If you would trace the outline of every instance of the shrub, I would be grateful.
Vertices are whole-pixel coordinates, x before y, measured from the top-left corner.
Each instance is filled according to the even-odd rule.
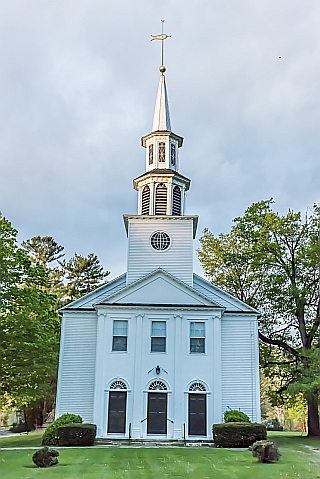
[[[96,425],[92,424],[68,424],[70,425],[60,426],[57,430],[58,446],[93,446],[96,434]]]
[[[59,426],[65,425],[73,423],[82,423],[82,419],[81,416],[67,413],[68,414],[64,414],[58,418],[49,426],[48,427],[44,433],[42,439],[42,445],[56,445],[57,443],[56,433]]]
[[[215,444],[220,447],[248,447],[257,441],[261,440],[265,440],[267,437],[267,433],[266,426],[262,424],[254,423],[231,423],[214,424],[212,428],[213,436]]]
[[[29,432],[30,430],[25,423],[14,423],[9,429],[10,432],[15,433]]]
[[[244,422],[249,423],[251,422],[248,416],[244,413],[239,410],[226,410],[224,414],[224,420],[226,423],[233,422]]]

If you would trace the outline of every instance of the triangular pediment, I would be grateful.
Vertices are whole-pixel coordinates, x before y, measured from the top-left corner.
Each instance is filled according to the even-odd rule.
[[[202,306],[222,308],[211,300],[193,289],[193,288],[180,281],[162,269],[158,269],[110,296],[105,300],[100,302],[95,306],[102,305],[116,304],[149,305],[165,305]]]

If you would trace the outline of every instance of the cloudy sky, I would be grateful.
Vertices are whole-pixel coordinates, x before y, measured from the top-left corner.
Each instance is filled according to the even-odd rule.
[[[165,43],[166,74],[173,131],[185,138],[180,154],[180,172],[193,180],[187,200],[187,213],[200,215],[198,238],[205,226],[216,234],[228,231],[234,217],[240,215],[252,202],[274,197],[277,210],[284,213],[288,208],[304,211],[315,202],[320,202],[320,96],[320,2],[316,0],[125,0],[0,0],[0,209],[18,231],[20,241],[38,235],[49,235],[65,247],[66,255],[96,253],[113,278],[126,270],[126,237],[121,214],[137,213],[137,199],[131,180],[144,172],[144,150],[140,145],[140,137],[150,132],[159,76],[160,42],[150,42],[150,35],[161,33],[160,19],[166,19],[165,32],[172,35]],[[201,273],[201,268],[195,257],[195,271]]]

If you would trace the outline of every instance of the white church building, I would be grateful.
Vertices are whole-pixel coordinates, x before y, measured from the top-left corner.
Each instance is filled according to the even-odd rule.
[[[151,133],[142,138],[142,145],[146,151],[146,171],[132,182],[138,193],[138,214],[123,216],[128,240],[127,271],[122,275],[61,309],[62,324],[56,410],[56,418],[65,413],[81,414],[83,421],[97,424],[97,437],[104,438],[197,439],[211,439],[211,424],[222,422],[224,412],[229,408],[242,410],[254,421],[260,421],[259,373],[257,311],[193,273],[193,240],[196,234],[198,217],[185,214],[185,195],[191,181],[179,172],[179,152],[184,138],[172,132],[165,78],[165,67],[160,67],[161,73]]]

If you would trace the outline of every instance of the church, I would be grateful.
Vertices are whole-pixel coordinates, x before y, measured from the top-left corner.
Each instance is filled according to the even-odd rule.
[[[127,272],[61,309],[62,323],[56,409],[56,418],[65,413],[80,414],[85,422],[96,424],[98,438],[175,439],[212,439],[211,424],[223,422],[223,413],[229,408],[242,410],[254,421],[260,421],[258,330],[258,311],[218,288],[193,272],[193,241],[196,236],[198,217],[185,214],[185,195],[190,187],[190,180],[180,173],[180,150],[184,139],[172,131],[166,85],[165,67],[161,65],[159,84],[151,132],[140,139],[145,152],[145,172],[132,182],[138,194],[138,214],[123,216],[128,243],[127,252]]]

